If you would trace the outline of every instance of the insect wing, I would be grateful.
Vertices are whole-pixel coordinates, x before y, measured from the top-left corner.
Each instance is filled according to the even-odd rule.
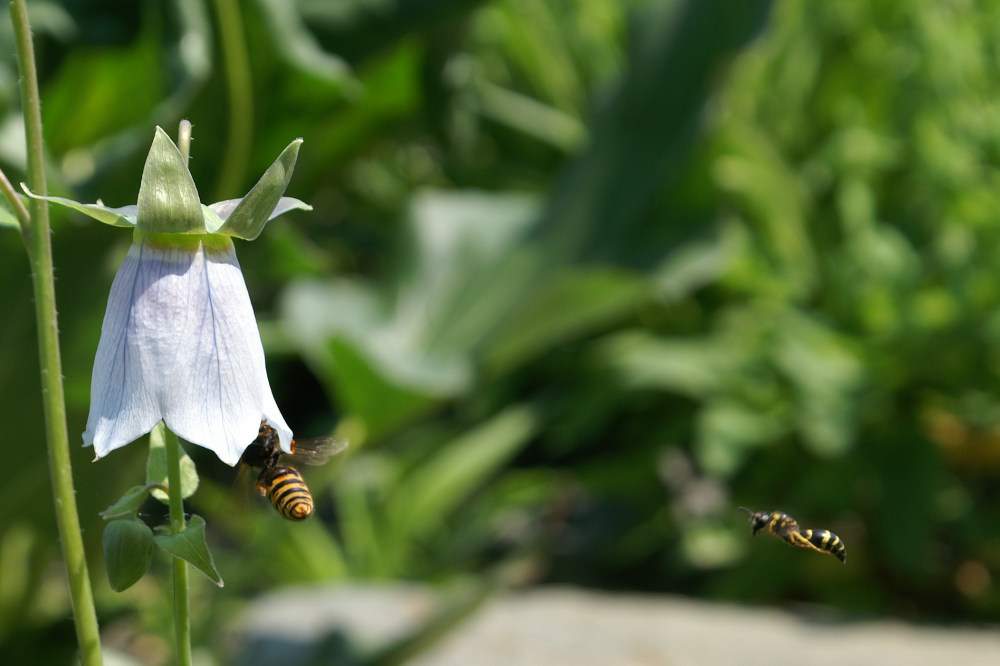
[[[317,437],[300,440],[293,440],[293,453],[286,457],[295,462],[313,465],[323,464],[333,456],[342,452],[348,447],[348,440],[344,438],[326,437]]]
[[[243,463],[239,463],[236,469],[236,473],[231,483],[228,493],[232,519],[237,522],[248,520],[257,510],[253,508],[257,501],[254,497],[259,497],[261,494],[255,483],[260,470]]]

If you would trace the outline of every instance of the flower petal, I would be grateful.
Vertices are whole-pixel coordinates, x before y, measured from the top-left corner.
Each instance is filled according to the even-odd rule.
[[[260,422],[265,418],[279,433],[283,450],[290,450],[291,432],[278,410],[268,384],[262,347],[252,308],[231,240],[226,236],[180,237],[137,235],[137,241],[129,251],[129,273],[119,272],[123,288],[113,291],[116,313],[127,312],[113,319],[118,336],[101,339],[92,387],[92,407],[85,442],[94,442],[99,456],[127,443],[152,428],[161,417],[179,437],[212,450],[227,464],[233,465],[257,435]],[[99,428],[107,421],[113,422],[106,433]]]
[[[142,348],[132,317],[132,301],[135,294],[144,292],[149,289],[150,276],[144,271],[139,270],[141,251],[140,245],[132,245],[112,284],[95,360],[91,386],[91,402],[87,425],[83,437],[85,445],[94,445],[97,459],[129,443],[151,430],[162,419],[154,397],[149,391]]]

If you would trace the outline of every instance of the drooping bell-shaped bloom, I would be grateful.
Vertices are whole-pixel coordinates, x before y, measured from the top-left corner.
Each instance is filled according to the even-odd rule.
[[[181,153],[163,130],[158,127],[144,171],[137,205],[117,209],[47,196],[47,200],[74,208],[110,225],[134,227],[134,241],[113,282],[94,365],[89,415],[83,444],[95,446],[97,459],[147,433],[161,420],[178,436],[214,451],[227,464],[234,465],[256,436],[264,419],[279,433],[281,448],[290,453],[292,433],[281,415],[268,384],[262,345],[248,294],[231,238],[256,239],[268,220],[288,210],[311,208],[299,200],[281,197],[290,179],[301,140],[291,143],[245,198],[203,206]]]

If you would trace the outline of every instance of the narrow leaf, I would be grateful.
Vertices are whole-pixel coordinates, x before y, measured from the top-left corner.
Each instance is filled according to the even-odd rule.
[[[224,583],[215,565],[205,539],[205,520],[199,516],[195,515],[191,519],[187,527],[175,535],[159,535],[154,537],[155,544],[163,550],[187,562],[202,572],[218,586],[223,587]]]
[[[272,32],[272,43],[278,51],[293,67],[304,70],[321,79],[335,85],[354,97],[361,92],[361,85],[353,75],[346,61],[334,54],[325,51],[305,23],[302,10],[286,0],[262,0],[257,7],[266,14],[265,26]]]
[[[514,406],[504,411],[441,448],[432,459],[426,460],[414,474],[400,484],[396,502],[386,502],[394,511],[397,527],[412,536],[419,537],[437,528],[454,509],[467,501],[471,493],[490,479],[526,445],[538,428],[538,415],[530,407]]]

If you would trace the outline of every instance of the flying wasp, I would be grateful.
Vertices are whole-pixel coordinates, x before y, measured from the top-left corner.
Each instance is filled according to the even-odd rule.
[[[754,536],[762,529],[794,546],[810,548],[817,551],[831,554],[842,562],[846,564],[846,548],[843,542],[836,534],[824,529],[802,529],[797,522],[787,514],[775,511],[769,512],[754,512],[744,506],[738,508],[747,512],[750,516],[749,520],[752,526]]]
[[[347,447],[347,441],[330,437],[321,437],[304,440],[292,440],[292,454],[286,454],[280,449],[278,433],[265,421],[261,423],[258,436],[243,452],[240,462],[250,467],[262,468],[254,485],[262,496],[266,496],[277,511],[286,519],[297,521],[307,518],[314,512],[314,500],[300,472],[289,464],[282,464],[283,458],[288,457],[297,462],[314,465],[321,464]]]

